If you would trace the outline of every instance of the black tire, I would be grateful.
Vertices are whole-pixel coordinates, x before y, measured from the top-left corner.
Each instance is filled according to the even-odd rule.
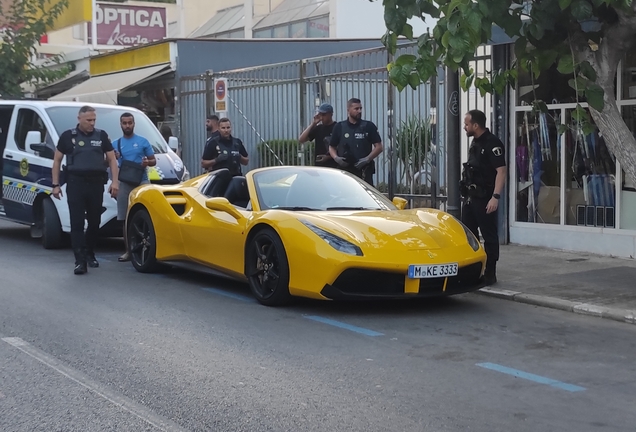
[[[284,246],[278,234],[272,228],[265,228],[255,234],[247,246],[246,254],[246,273],[252,293],[261,304],[269,306],[280,306],[288,303],[292,300],[289,291],[289,266]]]
[[[61,223],[56,207],[50,198],[45,198],[42,203],[42,244],[45,249],[58,249],[64,247],[64,234],[62,230]]]
[[[153,273],[159,271],[160,265],[156,258],[156,235],[151,218],[147,210],[143,209],[136,212],[127,223],[127,242],[129,250],[131,262],[137,271],[143,273]]]

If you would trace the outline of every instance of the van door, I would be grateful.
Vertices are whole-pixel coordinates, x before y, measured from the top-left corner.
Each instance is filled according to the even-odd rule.
[[[4,215],[3,196],[4,182],[5,184],[4,173],[4,153],[6,146],[12,115],[14,109],[14,105],[0,105],[0,216]]]
[[[41,154],[25,146],[26,136],[29,131],[40,131],[41,142],[47,144],[50,150],[56,148],[44,118],[34,109],[26,105],[16,104],[15,122],[10,128],[5,151],[4,183],[4,204],[6,217],[22,223],[30,224],[34,223],[33,205],[38,194],[51,194],[51,176],[54,151],[48,151]]]

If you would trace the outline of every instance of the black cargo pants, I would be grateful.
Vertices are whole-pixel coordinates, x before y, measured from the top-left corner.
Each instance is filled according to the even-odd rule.
[[[498,210],[489,214],[486,213],[486,207],[490,198],[477,198],[471,197],[462,204],[462,221],[479,240],[479,230],[484,240],[484,247],[487,255],[486,270],[486,274],[494,274],[496,270],[496,264],[499,258],[498,220]]]
[[[100,225],[103,202],[104,184],[103,178],[99,177],[86,177],[69,175],[66,190],[70,218],[71,230],[71,244],[75,256],[76,264],[87,261],[87,256],[93,257]],[[88,222],[86,232],[84,229],[86,220]]]

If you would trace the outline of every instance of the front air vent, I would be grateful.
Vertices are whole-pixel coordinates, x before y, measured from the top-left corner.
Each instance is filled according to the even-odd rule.
[[[185,213],[187,204],[187,200],[181,192],[175,191],[167,191],[163,193],[167,201],[170,205],[177,215],[181,216]]]

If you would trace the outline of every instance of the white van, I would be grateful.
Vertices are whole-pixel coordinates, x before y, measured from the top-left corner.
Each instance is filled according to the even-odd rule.
[[[43,246],[48,249],[63,247],[66,243],[66,233],[71,232],[64,174],[59,177],[63,194],[62,200],[54,199],[51,194],[53,157],[58,139],[62,132],[76,126],[79,109],[87,103],[75,102],[39,101],[24,100],[8,101],[0,100],[0,152],[2,159],[0,165],[3,193],[0,209],[0,218],[31,226],[31,237],[42,239]],[[148,167],[149,181],[159,184],[174,184],[189,179],[189,174],[182,161],[176,154],[177,138],[171,137],[168,146],[155,126],[145,114],[138,110],[130,107],[100,104],[89,104],[96,109],[96,128],[105,130],[112,141],[121,137],[120,116],[125,112],[133,113],[135,120],[135,133],[146,138],[152,145],[157,161],[156,167]],[[109,197],[107,184],[104,189],[103,206],[100,228],[100,235],[117,237],[122,235],[123,227],[116,219],[117,211],[115,199]]]

